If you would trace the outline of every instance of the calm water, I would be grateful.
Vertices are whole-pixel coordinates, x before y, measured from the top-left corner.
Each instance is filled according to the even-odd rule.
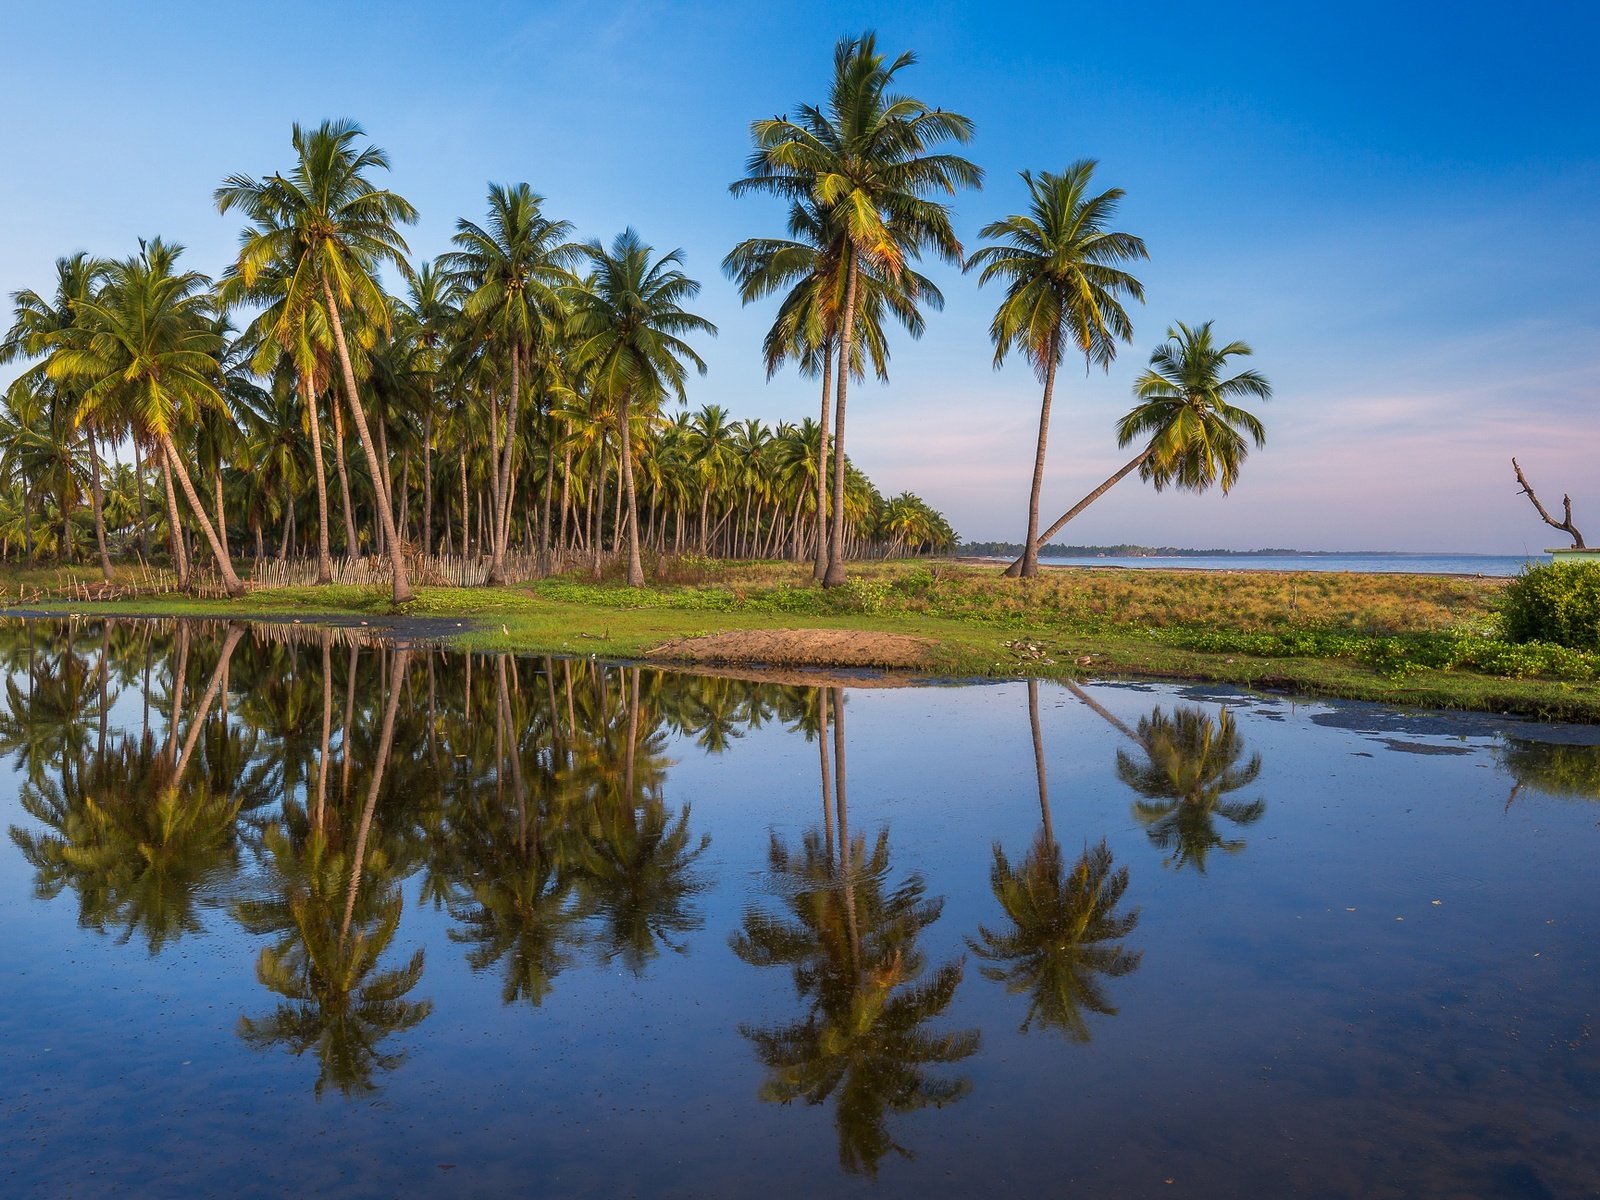
[[[399,651],[297,629],[83,623],[0,626],[8,678],[0,714],[0,807],[11,838],[0,850],[0,1195],[643,1196],[1590,1197],[1600,1195],[1600,731],[1133,684],[829,689],[762,685],[565,660]]]
[[[1057,565],[1125,567],[1135,569],[1200,569],[1234,571],[1322,571],[1368,573],[1462,574],[1467,575],[1514,576],[1530,563],[1549,562],[1549,555],[1492,556],[1488,555],[1395,554],[1329,554],[1312,556],[1120,557],[1113,558],[1041,556],[1041,563]]]

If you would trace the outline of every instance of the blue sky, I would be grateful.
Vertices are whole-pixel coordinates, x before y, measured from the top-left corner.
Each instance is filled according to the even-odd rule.
[[[904,90],[974,118],[986,187],[955,199],[956,229],[970,249],[982,224],[1024,204],[1017,172],[1098,158],[1098,181],[1127,189],[1120,224],[1150,245],[1134,338],[1109,374],[1064,370],[1058,389],[1044,504],[1053,517],[1121,463],[1112,432],[1135,377],[1172,321],[1215,319],[1219,333],[1251,342],[1278,395],[1262,412],[1270,435],[1231,496],[1160,494],[1127,480],[1065,531],[1073,542],[1510,552],[1562,543],[1516,494],[1508,459],[1514,452],[1550,501],[1571,490],[1579,516],[1600,532],[1600,109],[1592,82],[1600,7],[1587,4],[1326,5],[630,4],[389,4],[380,22],[363,5],[7,4],[0,53],[0,291],[47,284],[54,257],[78,248],[119,256],[153,233],[186,243],[195,266],[217,273],[229,259],[237,224],[216,214],[210,192],[227,173],[283,166],[290,122],[352,116],[393,156],[392,184],[423,213],[407,240],[418,257],[445,250],[456,217],[481,212],[486,181],[527,181],[586,236],[609,237],[630,223],[658,248],[682,247],[720,336],[702,348],[711,370],[691,396],[774,422],[815,413],[813,384],[791,374],[766,382],[757,351],[771,308],[741,309],[718,264],[737,239],[780,229],[775,204],[726,194],[747,152],[747,122],[822,96],[835,39],[875,27],[886,50],[915,49]],[[896,340],[891,384],[855,390],[846,434],[851,455],[886,492],[917,491],[971,538],[1021,537],[1039,388],[1020,361],[994,373],[986,331],[996,298],[950,268],[936,270],[949,301],[920,342]]]

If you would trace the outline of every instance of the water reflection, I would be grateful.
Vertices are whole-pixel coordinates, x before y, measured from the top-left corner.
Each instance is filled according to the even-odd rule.
[[[1225,836],[1218,824],[1219,819],[1243,828],[1255,823],[1265,814],[1265,800],[1230,801],[1223,798],[1254,783],[1263,766],[1258,753],[1243,762],[1246,748],[1234,719],[1225,707],[1220,707],[1215,718],[1198,706],[1180,705],[1169,714],[1158,707],[1140,719],[1131,735],[1141,749],[1138,756],[1120,748],[1115,759],[1118,778],[1145,799],[1135,802],[1133,812],[1152,844],[1167,852],[1166,865],[1179,869],[1190,866],[1205,874],[1207,857],[1213,849],[1236,855],[1245,848],[1245,840]]]
[[[84,621],[0,626],[0,740],[13,851],[0,874],[1,1051],[16,1078],[0,1124],[11,1191],[65,1196],[117,1171],[190,1172],[156,1186],[176,1194],[231,1194],[248,1177],[264,1192],[435,1191],[832,1195],[856,1172],[901,1193],[985,1194],[1000,1147],[1010,1190],[1047,1191],[1062,1179],[1061,1137],[1081,1188],[1121,1196],[1178,1188],[1193,1196],[1329,1194],[1488,1195],[1519,1164],[1551,1194],[1587,1195],[1597,1174],[1592,1026],[1595,812],[1538,795],[1596,799],[1597,749],[1535,742],[1583,733],[1542,728],[1449,758],[1402,755],[1263,703],[1225,711],[1159,685],[1078,689],[1123,748],[1101,753],[1099,720],[1050,682],[1027,687],[1032,769],[1021,754],[1020,687],[852,692],[695,677],[599,663],[390,648],[350,629]],[[1229,887],[1196,892],[1191,874],[1141,868],[1153,840],[1173,867],[1210,867],[1261,822],[1269,768],[1295,779],[1295,803],[1273,807],[1278,851],[1229,859]],[[283,1156],[280,1146],[317,1141],[317,1156]],[[1499,819],[1514,778],[1518,819]]]
[[[1505,807],[1509,809],[1523,790],[1527,789],[1553,798],[1584,801],[1600,801],[1600,746],[1539,742],[1509,737],[1498,751],[1499,761],[1515,781]]]
[[[228,628],[202,697],[179,747],[182,676],[173,677],[174,719],[160,748],[146,729],[137,739],[107,739],[109,641],[101,638],[98,670],[92,672],[67,638],[59,655],[36,655],[29,643],[27,702],[13,680],[8,693],[6,730],[35,740],[11,746],[26,778],[19,791],[20,806],[45,830],[10,829],[11,837],[35,872],[35,894],[48,899],[69,888],[78,898],[80,925],[104,933],[118,927],[122,942],[140,934],[154,955],[170,941],[201,930],[200,906],[215,901],[240,864],[235,825],[244,801],[227,786],[229,771],[243,769],[232,752],[240,748],[234,738],[213,738],[207,743],[203,769],[191,770],[242,628]],[[92,717],[99,732],[91,748],[86,730]],[[38,745],[59,758],[41,762]]]
[[[832,1099],[840,1163],[848,1172],[874,1175],[886,1154],[912,1155],[889,1131],[889,1116],[953,1103],[970,1093],[970,1080],[929,1071],[930,1067],[961,1062],[979,1049],[978,1031],[939,1032],[925,1027],[948,1009],[963,975],[960,960],[929,969],[917,940],[941,915],[943,899],[930,899],[918,873],[892,883],[888,830],[880,830],[873,840],[850,830],[847,794],[845,711],[842,689],[821,693],[816,722],[823,796],[823,827],[808,830],[795,850],[774,833],[769,848],[769,889],[781,901],[781,914],[751,907],[730,945],[741,960],[757,967],[789,967],[800,1016],[771,1026],[740,1025],[768,1073],[759,1093],[763,1100],[785,1104],[798,1099],[817,1106]],[[829,710],[833,719],[832,763],[829,758]]]
[[[989,964],[981,968],[983,977],[1004,984],[1009,992],[1028,996],[1028,1008],[1020,1028],[1026,1033],[1035,1022],[1075,1042],[1087,1043],[1092,1037],[1085,1013],[1116,1015],[1102,981],[1128,975],[1138,968],[1142,955],[1121,943],[1138,924],[1138,909],[1117,913],[1130,880],[1127,866],[1114,870],[1112,853],[1104,840],[1089,848],[1068,869],[1053,832],[1039,710],[1038,682],[1029,680],[1028,697],[1042,829],[1019,864],[1013,865],[998,842],[994,846],[989,882],[1008,924],[998,930],[980,924],[977,938],[967,940],[974,953]]]
[[[325,799],[326,749],[318,761],[318,801],[298,839],[283,822],[268,825],[263,836],[270,882],[268,899],[241,902],[235,911],[248,932],[277,938],[260,952],[256,968],[257,981],[282,999],[268,1016],[240,1018],[239,1036],[254,1049],[284,1048],[296,1056],[312,1050],[320,1068],[314,1088],[319,1097],[330,1082],[347,1097],[375,1091],[374,1074],[399,1067],[405,1053],[379,1049],[391,1035],[417,1026],[433,1010],[430,1001],[406,999],[423,977],[424,951],[418,948],[402,967],[379,968],[398,928],[403,909],[398,866],[374,828],[377,804],[393,748],[396,718],[405,689],[410,652],[401,648],[388,664],[383,715],[365,800],[356,821],[353,845],[341,836],[331,837]],[[323,674],[323,730],[331,725],[330,680]]]

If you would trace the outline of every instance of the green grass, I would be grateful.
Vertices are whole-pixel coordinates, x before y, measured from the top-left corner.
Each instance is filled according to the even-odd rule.
[[[950,676],[1129,675],[1199,679],[1401,703],[1516,712],[1555,718],[1600,721],[1600,654],[1535,643],[1515,645],[1499,637],[1495,606],[1506,581],[1428,576],[1055,570],[1033,581],[1002,580],[994,570],[949,563],[867,564],[853,570],[849,586],[826,592],[811,586],[807,569],[789,564],[717,564],[703,561],[670,568],[676,582],[640,590],[568,575],[520,587],[489,589],[422,588],[400,616],[442,618],[446,635],[473,648],[633,657],[673,639],[733,630],[797,627],[873,630],[919,636],[935,643],[933,670]],[[146,615],[395,616],[383,588],[312,587],[257,591],[240,602],[164,596],[148,600],[52,605],[53,609]]]

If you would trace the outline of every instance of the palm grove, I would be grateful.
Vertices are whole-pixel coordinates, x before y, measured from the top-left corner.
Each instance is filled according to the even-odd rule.
[[[340,559],[369,555],[384,562],[397,604],[443,559],[478,562],[484,581],[616,562],[632,587],[644,584],[646,560],[679,555],[807,559],[824,587],[842,584],[850,557],[950,550],[956,537],[943,517],[910,492],[885,499],[844,453],[849,386],[869,372],[886,380],[894,331],[917,338],[944,296],[918,266],[928,256],[976,270],[1003,290],[992,326],[996,367],[1018,349],[1044,385],[1024,551],[1012,573],[1034,574],[1039,545],[1115,482],[1135,469],[1157,487],[1231,487],[1260,423],[1233,401],[1271,393],[1257,372],[1225,377],[1227,360],[1250,349],[1181,323],[1153,356],[1117,437],[1139,451],[1124,468],[1042,535],[1038,512],[1056,371],[1070,349],[1106,370],[1133,331],[1124,303],[1144,298],[1128,266],[1147,254],[1140,238],[1108,228],[1122,191],[1095,192],[1088,160],[1057,174],[1024,172],[1030,209],[983,227],[984,244],[968,257],[953,230],[950,200],[982,182],[982,170],[955,151],[973,137],[970,119],[895,91],[913,55],[887,59],[870,33],[838,44],[825,103],[751,125],[752,152],[731,191],[776,197],[786,212],[784,234],[740,241],[721,264],[745,303],[777,299],[761,351],[769,376],[789,366],[821,382],[818,419],[772,427],[709,404],[687,411],[689,379],[707,369],[694,344],[717,329],[691,308],[700,289],[677,251],[659,252],[631,228],[608,242],[581,239],[526,183],[489,185],[485,215],[459,221],[449,252],[415,264],[401,232],[418,214],[382,181],[389,159],[349,120],[294,128],[287,170],[229,177],[214,193],[218,211],[243,219],[237,257],[216,280],[187,267],[181,245],[153,238],[125,259],[60,258],[50,287],[16,292],[0,360],[24,364],[0,412],[0,554],[70,560],[90,538],[108,580],[114,554],[167,555],[182,586],[209,560],[228,594],[243,594],[235,556],[305,559],[326,584]]]

